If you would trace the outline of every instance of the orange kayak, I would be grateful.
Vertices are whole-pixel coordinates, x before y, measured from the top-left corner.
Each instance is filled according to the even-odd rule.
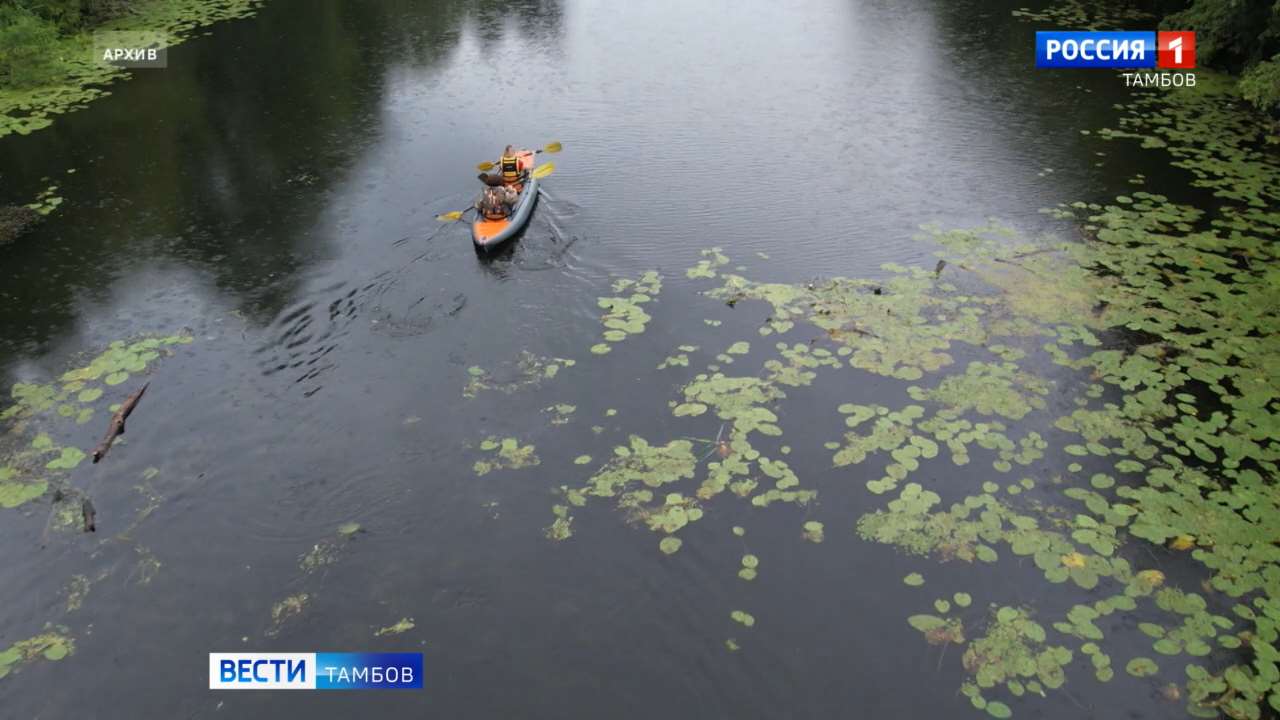
[[[517,235],[529,221],[538,196],[538,180],[531,175],[535,164],[535,152],[526,150],[519,153],[528,177],[519,190],[519,196],[509,216],[503,219],[490,219],[479,217],[472,224],[472,238],[476,249],[480,251],[491,251]]]

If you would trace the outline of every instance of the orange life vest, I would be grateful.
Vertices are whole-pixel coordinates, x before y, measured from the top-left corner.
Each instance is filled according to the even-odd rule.
[[[501,176],[503,181],[510,185],[515,185],[519,183],[521,179],[521,171],[520,162],[518,156],[502,156],[500,160]]]

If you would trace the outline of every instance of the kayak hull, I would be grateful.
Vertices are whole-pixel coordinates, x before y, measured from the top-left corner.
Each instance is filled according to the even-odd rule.
[[[531,175],[534,165],[534,153],[527,152],[521,154],[530,177],[524,183],[510,216],[504,219],[494,220],[479,218],[472,223],[472,239],[477,252],[491,252],[503,245],[516,236],[527,225],[537,201],[538,191],[538,180]]]

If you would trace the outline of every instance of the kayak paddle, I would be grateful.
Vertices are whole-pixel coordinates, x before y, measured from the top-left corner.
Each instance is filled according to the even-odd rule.
[[[443,222],[453,222],[459,220],[468,212],[475,209],[473,206],[465,210],[459,211],[453,211],[437,215],[436,220]]]

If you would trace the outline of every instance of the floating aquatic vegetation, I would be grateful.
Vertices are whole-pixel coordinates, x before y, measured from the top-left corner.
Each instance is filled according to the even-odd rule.
[[[687,367],[689,364],[689,359],[687,354],[682,352],[676,355],[669,356],[663,360],[664,361],[657,366],[657,369],[665,369],[671,367]]]
[[[933,554],[944,560],[995,562],[999,557],[996,547],[1007,543],[1009,552],[1018,556],[1030,556],[1049,582],[1060,583],[1069,580],[1084,589],[1096,587],[1101,578],[1110,578],[1139,587],[1150,585],[1151,571],[1134,574],[1125,560],[1108,556],[1112,547],[1103,548],[1106,552],[1091,555],[1079,552],[1073,542],[1094,542],[1110,526],[1082,514],[1075,517],[1070,534],[1042,527],[1045,519],[1018,512],[989,492],[967,497],[946,511],[930,512],[942,499],[935,493],[924,489],[917,483],[908,483],[897,499],[889,502],[887,508],[862,516],[856,529],[864,539],[895,545],[914,554]],[[1123,520],[1128,515],[1118,512],[1112,519]],[[987,489],[993,491],[999,487],[991,482]],[[1148,588],[1134,593],[1148,594]]]
[[[65,590],[66,600],[66,612],[72,612],[80,608],[91,587],[91,583],[88,577],[81,574],[73,575]]]
[[[607,311],[601,319],[605,329],[603,336],[606,342],[594,345],[590,350],[596,354],[607,354],[611,349],[610,343],[616,343],[626,339],[630,335],[642,333],[651,318],[641,307],[651,301],[661,290],[661,275],[655,271],[646,271],[638,280],[620,279],[614,282],[612,290],[620,294],[629,290],[632,294],[625,296],[603,297],[598,300],[598,306]]]
[[[688,523],[702,518],[702,511],[693,500],[678,493],[668,493],[660,503],[650,505],[655,497],[652,489],[693,477],[697,461],[692,451],[692,443],[686,440],[675,440],[663,446],[654,446],[638,436],[630,436],[629,445],[614,447],[614,457],[580,488],[561,488],[570,505],[581,506],[586,504],[588,496],[618,498],[618,506],[629,511],[633,520],[642,521],[654,530],[670,536]],[[553,509],[558,519],[548,530],[548,536],[554,539],[568,538],[571,520],[565,505],[556,505]],[[673,552],[680,546],[667,541],[662,550]]]
[[[17,471],[11,467],[2,467],[0,471],[0,508],[13,508],[40,497],[48,490],[48,484],[45,480],[30,481],[32,480],[17,481],[13,479],[17,477]]]
[[[555,519],[551,525],[544,529],[544,533],[548,538],[554,541],[562,541],[567,539],[572,536],[572,518],[568,513],[568,507],[563,505],[556,505],[552,507]]]
[[[149,366],[171,352],[170,347],[192,342],[191,336],[185,334],[166,337],[148,337],[129,343],[117,341],[83,367],[67,371],[56,381],[45,383],[17,383],[10,389],[11,404],[0,413],[0,422],[9,425],[8,432],[0,438],[0,508],[14,508],[41,497],[51,486],[64,491],[65,473],[78,467],[86,458],[85,452],[76,447],[62,446],[49,434],[68,422],[83,426],[92,419],[105,394],[134,374],[145,372]]]
[[[73,653],[75,649],[74,640],[68,635],[66,627],[56,627],[34,637],[14,643],[0,653],[0,680],[29,662],[41,658],[52,661],[58,661]]]
[[[65,199],[57,195],[58,185],[52,184],[41,191],[33,202],[24,206],[43,216],[51,214]],[[0,132],[0,136],[3,136],[4,132]]]
[[[1073,653],[1067,647],[1046,644],[1046,630],[1023,609],[1005,606],[995,611],[984,635],[973,640],[962,657],[963,667],[974,677],[963,685],[961,690],[978,709],[985,709],[995,717],[1008,717],[1012,714],[1003,703],[986,698],[984,693],[1001,686],[1016,697],[1028,692],[1044,696],[1044,689],[1060,688],[1066,679],[1063,667],[1072,661]]]
[[[403,618],[393,625],[381,628],[374,633],[375,637],[379,637],[389,635],[398,635],[414,628],[415,624],[413,618]]]
[[[755,623],[755,618],[749,613],[739,610],[733,610],[730,615],[731,619],[747,627],[753,627]]]
[[[516,438],[499,439],[491,436],[480,443],[480,450],[493,453],[493,457],[489,459],[476,461],[473,468],[477,475],[482,476],[499,469],[517,469],[538,465],[540,460],[534,451],[534,445],[521,446]]]
[[[666,484],[693,477],[696,460],[692,452],[692,443],[684,440],[675,440],[661,446],[651,445],[639,436],[631,436],[628,446],[618,446],[614,448],[614,458],[600,471],[593,475],[582,489],[582,493],[602,497],[616,497],[638,484],[650,488],[657,488]]]
[[[679,471],[642,484],[612,461],[577,494],[616,497],[629,516],[670,537],[725,490],[765,507],[778,499],[811,500],[790,467],[760,452],[782,429],[787,389],[814,384],[826,372],[864,372],[904,381],[902,399],[850,397],[835,409],[845,417],[845,435],[826,445],[846,476],[883,461],[867,485],[886,502],[858,520],[859,536],[943,561],[992,563],[1022,557],[1049,582],[1083,590],[1062,616],[1035,623],[1026,608],[1000,606],[961,659],[973,678],[962,689],[975,706],[998,718],[1013,712],[994,692],[1041,695],[1062,685],[1076,649],[1097,681],[1109,682],[1116,673],[1102,619],[1118,615],[1150,637],[1153,656],[1187,659],[1185,690],[1165,684],[1162,697],[1186,700],[1192,714],[1254,719],[1266,705],[1279,710],[1280,551],[1272,530],[1280,519],[1280,431],[1280,300],[1274,239],[1280,226],[1280,165],[1260,149],[1261,131],[1216,88],[1202,95],[1144,95],[1123,110],[1121,129],[1096,133],[1107,142],[1131,138],[1166,153],[1223,203],[1211,212],[1138,188],[1107,203],[1063,203],[1049,213],[1079,225],[1082,242],[1029,239],[1000,224],[961,230],[926,228],[922,239],[943,249],[933,270],[887,265],[888,280],[831,279],[798,285],[756,282],[728,272],[713,254],[687,274],[720,284],[707,294],[732,306],[757,300],[771,307],[762,335],[817,328],[812,341],[754,348],[770,355],[758,374],[730,375],[713,366],[682,387],[669,408],[703,436],[722,423],[700,459],[683,443]],[[1210,570],[1205,595],[1170,586],[1161,570],[1133,568],[1120,549],[1143,541],[1161,545]],[[953,643],[973,632],[947,613],[972,605],[970,594],[933,598],[934,615],[915,615],[910,622],[932,643]],[[989,461],[993,478],[974,488],[926,490],[920,482],[948,459],[956,465]],[[1161,675],[1157,662],[1140,656],[1124,661],[1125,672],[1142,678]],[[1213,613],[1206,597],[1237,599],[1232,617]],[[803,539],[820,541],[822,525],[804,524]],[[668,484],[692,479],[706,463],[694,492]],[[716,361],[743,366],[741,354],[726,351]],[[687,366],[688,359],[673,354],[662,367]],[[744,562],[736,571],[756,577]]]
[[[720,419],[733,423],[734,434],[744,438],[753,431],[766,435],[781,435],[781,429],[776,426],[777,416],[765,406],[785,396],[772,384],[757,377],[730,377],[720,373],[709,375],[702,373],[681,389],[686,402],[677,405],[673,411],[676,416],[703,414],[709,408],[714,410]]]
[[[964,411],[971,410],[984,415],[999,415],[1012,420],[1019,420],[1035,409],[1045,408],[1043,397],[1049,393],[1050,384],[1028,373],[1019,371],[1013,362],[995,363],[973,362],[968,365],[964,375],[953,375],[946,378],[934,389],[926,390],[916,386],[908,387],[908,394],[917,401],[933,401],[947,406],[943,413],[946,417],[955,417]]]
[[[975,423],[955,417],[945,409],[917,423],[925,414],[925,407],[917,405],[906,405],[901,410],[892,412],[885,406],[864,406],[845,402],[836,409],[847,416],[845,425],[856,429],[875,419],[868,433],[851,432],[845,433],[843,446],[837,442],[828,443],[827,447],[836,451],[832,463],[837,467],[861,464],[872,454],[888,451],[893,461],[886,466],[884,477],[866,482],[868,489],[877,494],[892,490],[902,480],[919,468],[921,461],[937,457],[940,447],[946,446],[955,465],[963,465],[969,463],[971,446],[995,451],[996,455],[991,467],[1001,472],[1009,472],[1015,463],[1028,465],[1040,458],[1048,443],[1034,430],[1015,442],[1004,433],[1005,426],[999,423]]]
[[[268,637],[273,637],[278,635],[285,625],[300,615],[304,610],[311,598],[308,593],[304,592],[289,596],[274,604],[271,610],[271,622],[265,633]]]
[[[572,367],[577,363],[571,359],[538,356],[527,351],[522,351],[512,370],[503,374],[501,380],[482,367],[474,366],[468,368],[469,380],[462,393],[465,398],[475,398],[481,391],[491,390],[511,394],[523,389],[536,387],[555,378],[562,369]]]
[[[689,268],[686,272],[687,278],[716,278],[716,268],[728,264],[729,258],[724,255],[720,247],[701,250],[703,258],[695,267]]]
[[[669,536],[663,538],[659,543],[659,549],[665,554],[673,554],[679,550],[682,544],[682,540],[680,538],[673,536]]]
[[[816,521],[806,521],[803,526],[803,538],[814,543],[821,543],[824,539],[824,527],[823,523]]]
[[[348,541],[361,531],[361,526],[355,522],[347,522],[337,526],[336,537],[326,539],[314,544],[313,548],[299,558],[299,568],[304,573],[310,573],[334,564],[339,560]]]
[[[725,275],[723,286],[708,293],[713,297],[738,301],[749,299],[764,300],[774,306],[768,328],[773,332],[786,332],[801,318],[826,332],[850,366],[905,380],[915,380],[954,362],[946,351],[954,340],[980,341],[983,335],[979,320],[979,308],[965,307],[964,299],[931,294],[935,279],[931,272],[889,264],[884,268],[898,274],[886,283],[837,278],[820,285],[797,286],[771,283],[753,283],[738,275]]]
[[[150,549],[144,546],[138,545],[134,549],[139,558],[130,574],[131,578],[136,576],[138,585],[149,585],[159,571],[163,564]]]
[[[645,505],[653,494],[647,490],[640,493],[635,493],[626,498],[626,505],[631,511],[630,520],[635,521],[642,521],[652,530],[670,534],[678,531],[690,522],[694,522],[702,518],[703,512],[694,498],[688,498],[679,493],[668,493],[660,504]]]
[[[570,420],[570,416],[577,410],[576,406],[567,404],[557,404],[544,409],[542,412],[552,414],[551,425],[560,425],[567,424]]]
[[[922,586],[925,582],[924,576],[917,572],[912,572],[904,577],[903,580],[904,584],[913,587],[917,587]]]
[[[908,617],[908,624],[924,634],[927,642],[932,645],[961,644],[966,641],[963,623],[960,618],[945,618],[927,614],[918,614]],[[949,605],[944,601],[939,601],[938,611],[944,614],[949,611]]]
[[[198,29],[216,22],[253,15],[263,0],[168,0],[164,2],[134,3],[128,13],[95,27],[93,33],[83,32],[60,39],[56,53],[61,72],[57,82],[32,88],[0,88],[0,137],[13,133],[24,135],[51,125],[54,115],[83,108],[91,100],[111,94],[103,86],[130,75],[125,70],[101,61],[99,51],[94,45],[93,34],[99,32],[144,32],[162,47],[175,45],[191,37]]]

